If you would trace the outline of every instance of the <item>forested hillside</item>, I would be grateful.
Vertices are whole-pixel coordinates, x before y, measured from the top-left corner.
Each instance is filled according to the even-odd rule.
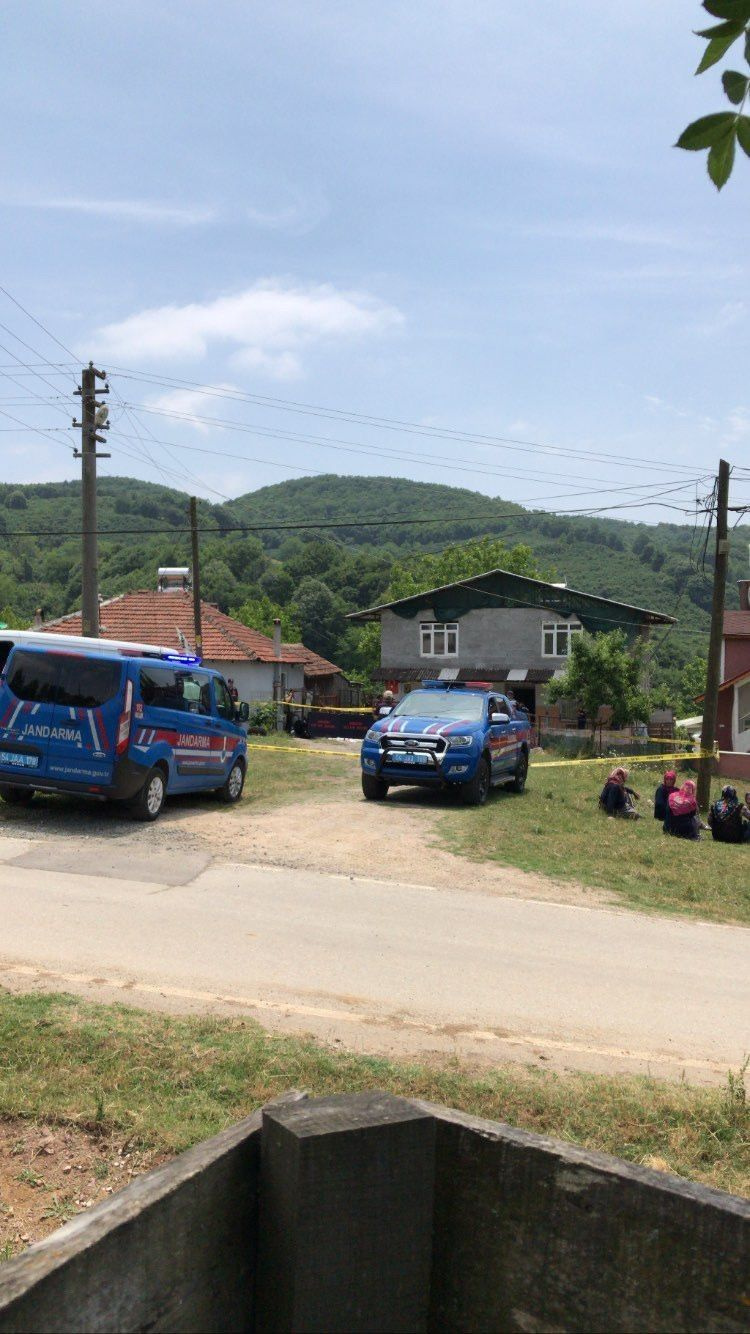
[[[529,547],[534,568],[583,589],[676,615],[680,625],[667,635],[659,652],[659,674],[671,681],[685,662],[705,652],[711,592],[711,543],[704,571],[702,536],[689,525],[655,525],[530,511],[465,489],[393,478],[331,477],[297,479],[258,490],[222,506],[199,503],[201,538],[203,593],[208,600],[266,624],[282,608],[287,636],[301,633],[312,646],[349,669],[366,670],[367,648],[344,618],[345,612],[382,600],[395,574],[402,577],[418,554],[487,536],[502,544],[480,548],[502,563],[505,547]],[[75,609],[80,601],[80,484],[74,482],[0,486],[0,620],[27,624],[38,605],[49,617]],[[100,538],[100,585],[104,598],[136,587],[154,587],[159,564],[190,564],[186,495],[170,488],[124,478],[106,478],[99,483],[99,527],[107,533]],[[747,526],[734,532],[728,605],[736,605],[734,581],[747,571]],[[227,531],[245,525],[262,527],[258,533]],[[403,519],[427,519],[426,523],[397,524]],[[325,528],[327,523],[344,523],[344,528]]]

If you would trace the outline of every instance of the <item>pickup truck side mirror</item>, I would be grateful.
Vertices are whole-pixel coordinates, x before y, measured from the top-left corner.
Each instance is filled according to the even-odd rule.
[[[501,725],[510,723],[510,718],[508,714],[504,712],[496,712],[491,714],[490,719],[491,725]]]
[[[249,702],[243,701],[235,705],[235,714],[238,721],[243,722],[247,722],[249,719]]]
[[[384,705],[378,708],[378,712],[379,716],[383,717],[389,715],[393,710],[393,706]]]

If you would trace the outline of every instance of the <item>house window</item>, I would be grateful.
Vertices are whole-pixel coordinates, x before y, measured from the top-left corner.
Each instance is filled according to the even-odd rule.
[[[455,657],[458,653],[458,623],[423,622],[420,626],[421,657]]]
[[[542,632],[542,656],[547,657],[569,657],[573,637],[582,632],[582,627],[579,623],[557,622],[543,623]]]
[[[750,730],[750,683],[740,685],[737,691],[738,713],[738,732],[742,733]]]

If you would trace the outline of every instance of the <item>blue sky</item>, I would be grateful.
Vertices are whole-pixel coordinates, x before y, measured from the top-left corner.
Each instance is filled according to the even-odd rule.
[[[718,72],[695,78],[702,10],[685,0],[539,1],[535,4],[351,0],[143,3],[104,7],[12,0],[4,6],[2,110],[5,131],[0,196],[4,286],[80,358],[225,389],[216,397],[113,375],[119,399],[153,409],[125,412],[113,397],[110,472],[165,480],[216,499],[314,470],[412,476],[556,509],[634,499],[604,488],[668,484],[714,471],[720,454],[745,463],[750,426],[745,347],[750,304],[746,250],[750,163],[743,159],[720,197],[705,176],[705,157],[670,147],[689,119],[722,107]],[[62,431],[42,439],[4,417],[5,480],[47,480],[77,475]],[[240,400],[237,392],[494,437],[492,445],[410,434]],[[66,355],[0,293],[0,359],[5,370],[36,358],[13,334],[56,363]],[[4,379],[0,407],[28,425],[62,425],[69,403],[28,400],[53,391],[18,368],[22,387]],[[500,445],[498,437],[578,450],[581,457]],[[622,516],[680,520],[680,513],[648,507]],[[197,414],[234,423],[234,429],[191,419]],[[53,376],[62,395],[75,381]]]

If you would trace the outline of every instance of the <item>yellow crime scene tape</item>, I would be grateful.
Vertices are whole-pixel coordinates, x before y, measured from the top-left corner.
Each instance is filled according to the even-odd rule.
[[[580,765],[613,765],[620,762],[630,765],[637,763],[656,764],[666,761],[687,760],[693,761],[704,758],[717,758],[710,750],[679,753],[671,752],[659,755],[617,755],[568,759],[534,761],[532,757],[531,771],[549,767],[566,767]],[[323,755],[341,758],[359,760],[359,751],[343,751],[325,750],[309,747],[282,746],[271,743],[258,743],[248,741],[248,750],[257,749],[275,751],[279,753],[302,755]]]

